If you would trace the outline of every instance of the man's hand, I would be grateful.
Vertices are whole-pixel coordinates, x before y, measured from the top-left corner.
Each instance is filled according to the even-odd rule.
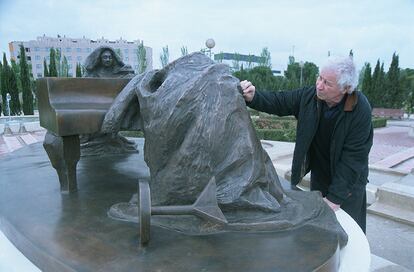
[[[255,86],[249,81],[245,80],[240,82],[240,85],[243,91],[243,96],[245,100],[245,101],[250,102],[252,101],[255,94]]]
[[[339,210],[340,207],[341,206],[330,201],[325,197],[324,199],[323,197],[323,199],[333,211],[335,211]]]

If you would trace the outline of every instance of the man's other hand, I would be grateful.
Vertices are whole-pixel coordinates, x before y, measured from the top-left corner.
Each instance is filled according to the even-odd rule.
[[[339,210],[340,206],[340,205],[334,203],[329,200],[326,197],[324,198],[323,199],[328,206],[334,211],[335,211]]]
[[[252,101],[255,94],[255,87],[250,81],[244,80],[240,82],[240,85],[243,91],[243,96],[245,100],[245,101],[250,102]]]

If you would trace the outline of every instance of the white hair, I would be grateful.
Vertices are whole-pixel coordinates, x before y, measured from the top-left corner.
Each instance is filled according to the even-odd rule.
[[[327,61],[322,67],[321,71],[324,70],[328,70],[332,71],[336,74],[337,78],[337,82],[342,91],[346,92],[351,93],[357,88],[358,82],[358,74],[354,63],[352,57],[330,57]]]

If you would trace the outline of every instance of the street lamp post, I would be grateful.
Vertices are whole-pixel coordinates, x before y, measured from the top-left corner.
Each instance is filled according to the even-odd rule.
[[[9,122],[11,119],[10,120],[11,116],[10,104],[11,96],[8,92],[6,95],[6,103],[7,111],[9,118]]]
[[[300,87],[302,87],[303,79],[303,72],[304,62],[302,61],[301,60],[299,64],[300,66]]]
[[[215,44],[215,43],[214,39],[210,38],[206,40],[205,44],[208,49],[209,53],[209,57],[211,58],[212,54],[212,48],[214,48]]]

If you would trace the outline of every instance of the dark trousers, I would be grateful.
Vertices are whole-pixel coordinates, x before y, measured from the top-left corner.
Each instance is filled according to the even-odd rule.
[[[339,206],[354,219],[360,227],[365,234],[366,232],[366,215],[367,211],[366,206],[366,189],[365,185],[360,187],[355,187],[350,196]],[[325,198],[329,190],[326,188],[322,188],[325,186],[322,186],[316,182],[311,181],[311,190],[316,190],[320,191]]]
[[[361,228],[364,233],[366,233],[366,215],[367,211],[366,204],[366,189],[364,185],[362,188],[358,188],[354,189],[351,196],[347,199],[345,201],[340,207],[352,217],[357,223]]]

